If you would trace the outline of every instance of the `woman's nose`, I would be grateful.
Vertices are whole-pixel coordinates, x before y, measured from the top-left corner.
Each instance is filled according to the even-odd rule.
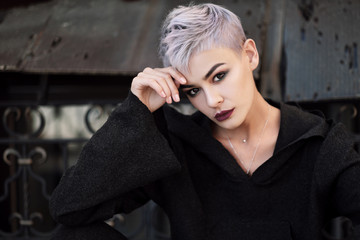
[[[209,107],[216,107],[223,102],[223,98],[222,97],[216,90],[217,89],[210,89],[210,88],[206,90],[206,97],[207,103]]]

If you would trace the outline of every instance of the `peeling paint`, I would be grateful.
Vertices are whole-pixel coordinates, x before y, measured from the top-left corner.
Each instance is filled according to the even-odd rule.
[[[349,70],[353,69],[357,69],[358,67],[358,52],[357,43],[355,42],[352,44],[346,44],[344,47],[345,59],[349,60],[348,61],[348,68]]]
[[[301,0],[301,4],[298,5],[298,9],[299,9],[301,13],[303,18],[307,21],[311,21],[310,20],[312,17],[314,10],[314,6],[312,1]]]
[[[56,47],[61,43],[62,39],[59,35],[58,37],[54,38],[51,44],[51,47],[54,48]]]
[[[303,27],[300,29],[301,33],[301,40],[304,41],[306,40],[306,31],[304,27]]]
[[[358,51],[357,44],[355,41],[353,44],[353,55],[354,53],[353,57],[354,63],[354,68],[357,69],[358,67]]]

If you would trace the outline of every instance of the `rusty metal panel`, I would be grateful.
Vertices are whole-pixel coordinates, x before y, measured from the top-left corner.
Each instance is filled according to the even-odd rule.
[[[261,80],[260,91],[263,96],[278,101],[282,100],[281,76],[282,76],[280,67],[282,59],[283,36],[284,28],[285,12],[286,0],[273,0],[268,2],[265,16],[264,17],[264,22],[266,26],[266,40],[264,43],[262,56],[261,61],[262,61],[261,70]]]
[[[0,25],[0,64],[3,68],[27,72],[66,73],[123,74],[133,74],[148,66],[153,67],[162,66],[157,54],[160,27],[163,19],[170,9],[180,4],[188,4],[189,1],[182,1],[152,0],[146,1],[92,0],[58,1],[36,4],[26,8],[16,8],[8,11],[5,19]],[[249,0],[239,1],[215,1],[213,2],[226,6],[241,17],[247,34],[257,41],[261,53],[261,40],[263,16],[266,1],[253,1]]]
[[[56,1],[52,3],[55,7],[49,8],[47,4],[40,4],[31,6],[31,10],[27,8],[18,8],[11,11],[0,26],[1,41],[0,52],[0,65],[15,65],[15,70],[32,72],[63,73],[119,73],[136,72],[144,66],[142,59],[146,59],[146,63],[156,64],[160,63],[157,57],[156,46],[148,44],[153,38],[158,39],[158,27],[156,14],[162,13],[155,1],[142,1],[126,2],[113,0],[105,1],[94,1],[79,0],[75,1]],[[18,32],[17,38],[5,38],[6,34],[5,28],[12,30],[12,26],[27,30]],[[31,22],[41,27],[35,31],[26,28]],[[15,16],[35,16],[35,18],[28,21]],[[143,55],[142,51],[146,48],[151,48],[152,54]],[[29,40],[30,31],[34,37]],[[13,52],[7,54],[8,48]]]
[[[54,3],[44,3],[41,7],[48,10],[39,14],[38,6],[30,6],[27,8],[11,9],[6,11],[2,10],[2,17],[0,20],[0,70],[18,70],[22,63],[22,59],[27,59],[31,51],[32,45],[37,37],[44,29],[51,13]]]
[[[359,24],[360,20],[360,2],[351,0],[343,1],[323,0],[319,1],[298,1],[288,1],[287,5],[285,27],[285,49],[287,69],[286,74],[285,100],[296,101],[338,100],[343,99],[356,98],[360,98],[360,76],[358,59],[360,38]]]
[[[23,61],[21,68],[26,71],[37,72],[104,73],[120,73],[137,71],[137,57],[136,55],[139,51],[138,41],[147,41],[146,37],[147,29],[152,27],[154,23],[151,19],[152,10],[153,12],[151,1],[146,2],[140,1],[125,3],[121,1],[93,1],[79,0],[77,1],[58,1],[56,5],[52,10],[51,15],[43,31],[37,37],[34,41],[31,55]],[[38,4],[38,14],[43,15],[50,10]],[[158,59],[153,55],[145,57],[152,63]]]

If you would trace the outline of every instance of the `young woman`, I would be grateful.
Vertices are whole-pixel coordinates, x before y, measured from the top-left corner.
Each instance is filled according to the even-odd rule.
[[[293,106],[264,100],[256,88],[252,74],[260,61],[254,40],[246,39],[239,18],[228,10],[212,3],[175,8],[167,17],[164,23],[160,47],[164,68],[147,68],[133,79],[128,98],[114,110],[106,123],[90,140],[84,148],[76,165],[67,170],[53,194],[50,205],[54,219],[66,226],[56,236],[62,239],[125,239],[121,234],[105,226],[103,221],[120,212],[127,213],[141,206],[151,199],[161,206],[170,219],[172,240],[272,239],[321,239],[324,226],[333,218],[342,215],[352,220],[356,237],[360,238],[360,160],[342,125],[325,120],[320,116],[305,112]],[[165,104],[179,101],[179,91],[183,91],[198,112],[190,116],[183,115]]]

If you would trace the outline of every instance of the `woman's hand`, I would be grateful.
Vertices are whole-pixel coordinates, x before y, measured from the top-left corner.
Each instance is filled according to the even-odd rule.
[[[131,89],[132,93],[138,97],[142,103],[146,105],[151,112],[155,111],[159,108],[166,102],[170,104],[173,100],[178,103],[180,100],[178,88],[179,88],[180,84],[185,84],[186,80],[184,76],[178,71],[172,67],[168,67],[166,68],[146,68],[136,76],[133,80],[131,85]]]

